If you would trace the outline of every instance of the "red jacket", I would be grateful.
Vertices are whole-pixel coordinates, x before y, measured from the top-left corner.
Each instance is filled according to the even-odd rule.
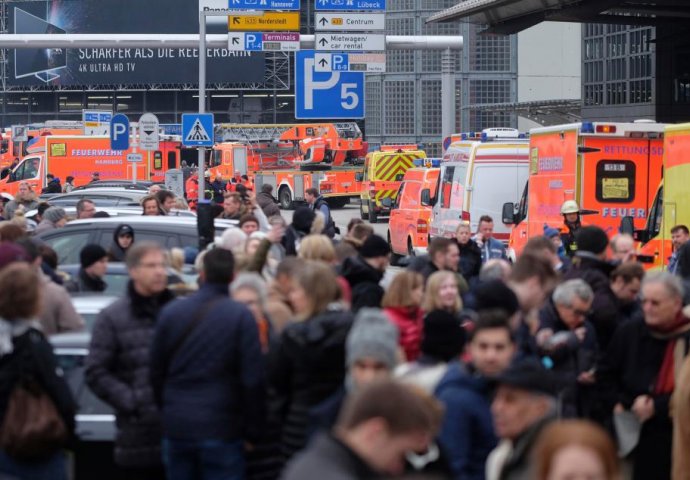
[[[420,350],[423,332],[423,313],[420,307],[388,307],[383,310],[392,322],[398,327],[400,333],[399,342],[404,351],[407,361],[410,362],[417,360],[420,355]]]

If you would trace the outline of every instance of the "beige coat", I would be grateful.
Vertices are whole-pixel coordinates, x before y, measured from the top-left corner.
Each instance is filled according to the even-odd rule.
[[[46,275],[41,274],[42,287],[41,291],[42,297],[42,308],[39,316],[43,331],[46,336],[67,331],[82,330],[84,327],[84,322],[80,315],[76,312],[69,295],[66,289],[50,280]]]

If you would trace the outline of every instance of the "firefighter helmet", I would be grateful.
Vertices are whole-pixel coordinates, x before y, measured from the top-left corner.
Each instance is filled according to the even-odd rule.
[[[561,210],[561,214],[563,215],[575,213],[579,213],[580,210],[578,205],[576,201],[574,200],[566,200],[562,205]]]

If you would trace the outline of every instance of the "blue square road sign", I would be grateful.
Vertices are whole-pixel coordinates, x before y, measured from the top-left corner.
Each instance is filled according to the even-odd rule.
[[[182,114],[182,142],[184,146],[211,147],[214,143],[214,119],[213,114],[207,114],[196,113],[192,114]]]

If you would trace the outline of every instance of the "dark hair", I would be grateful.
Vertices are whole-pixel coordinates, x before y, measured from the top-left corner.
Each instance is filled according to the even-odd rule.
[[[442,237],[435,237],[430,241],[428,248],[428,254],[432,262],[437,253],[445,253],[449,247],[455,241],[448,238]]]
[[[160,190],[154,194],[160,204],[163,204],[168,198],[172,198],[175,199],[176,197],[174,193],[168,190]]]
[[[234,256],[231,251],[221,248],[214,248],[206,253],[203,258],[203,266],[206,283],[228,284],[232,281],[235,263]]]
[[[422,390],[391,380],[381,380],[373,383],[347,396],[339,416],[336,427],[345,430],[351,430],[370,420],[378,418],[383,420],[391,434],[405,434],[417,432],[424,432],[435,434],[441,425],[443,414],[443,409],[440,403]]]
[[[29,264],[21,262],[15,262],[3,268],[0,272],[0,316],[9,321],[24,319],[30,319],[37,316],[40,310],[40,289],[41,283],[38,274]]]
[[[248,175],[244,174],[240,176],[242,177],[241,178],[244,180],[249,180],[249,179]]]
[[[66,178],[66,182],[70,182],[74,180],[74,177],[70,175],[71,176],[67,176]]]
[[[142,214],[145,213],[145,205],[147,202],[154,201],[156,202],[158,212],[160,214],[162,210],[161,205],[156,195],[147,195],[141,199],[142,213]]]
[[[318,197],[319,195],[319,190],[316,188],[315,188],[312,187],[305,190],[305,194],[309,194],[313,196]]]
[[[59,264],[58,256],[56,251],[46,244],[41,244],[39,247],[39,253],[43,261],[55,271],[58,267],[58,262]]]
[[[250,222],[254,222],[258,225],[259,225],[259,221],[254,215],[250,214],[245,214],[240,218],[239,222],[239,226],[240,228],[246,223]]]
[[[94,205],[95,207],[95,203],[94,201],[87,198],[82,198],[77,202],[76,206],[76,210],[77,214],[81,213],[84,210],[85,204],[90,203]]]
[[[494,221],[492,217],[488,215],[482,215],[479,220],[480,225],[482,222],[493,223]]]
[[[526,281],[537,276],[540,286],[546,286],[556,281],[557,275],[548,260],[533,253],[523,253],[514,264],[510,274],[510,280],[517,283]]]
[[[551,240],[544,236],[536,236],[529,239],[523,250],[523,253],[533,253],[537,255],[544,250],[548,250],[549,252],[554,254],[557,253],[557,249]]]
[[[150,241],[144,241],[142,242],[137,242],[127,249],[125,260],[126,265],[128,269],[135,268],[140,264],[143,257],[152,252],[157,252],[164,253],[164,249],[157,243]]]
[[[108,212],[104,211],[98,211],[94,213],[94,218],[109,218],[110,216],[110,214]]]
[[[690,235],[690,231],[686,225],[684,225],[680,224],[682,225],[678,225],[674,226],[671,230],[671,233],[675,233],[679,231],[681,231],[686,235]]]
[[[40,202],[37,208],[37,214],[42,216],[47,209],[51,208],[51,205],[47,202]]]
[[[478,312],[478,319],[474,324],[470,336],[470,340],[473,340],[478,333],[484,330],[504,329],[507,333],[512,344],[515,342],[515,335],[509,323],[509,314],[503,309],[499,309],[485,309]]]
[[[641,264],[634,262],[626,262],[621,264],[612,271],[610,275],[611,280],[614,281],[618,278],[622,278],[626,285],[633,281],[635,279],[642,281],[645,275],[645,271]]]

